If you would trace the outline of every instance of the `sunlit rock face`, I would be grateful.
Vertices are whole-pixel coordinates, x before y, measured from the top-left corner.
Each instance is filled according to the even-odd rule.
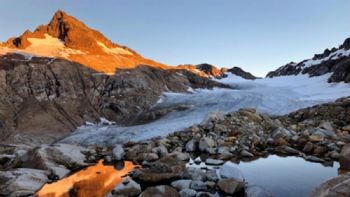
[[[122,181],[122,177],[126,175],[136,167],[130,161],[125,161],[123,169],[117,169],[113,166],[105,166],[101,160],[99,163],[94,166],[91,166],[63,179],[53,183],[44,185],[37,193],[37,197],[68,197],[73,195],[78,197],[91,196],[104,196],[108,194],[114,187]]]
[[[124,69],[119,71],[114,75],[101,74],[80,64],[62,59],[26,56],[16,53],[0,56],[0,122],[2,126],[0,130],[0,137],[2,141],[11,137],[11,143],[25,143],[40,144],[54,141],[80,126],[86,121],[93,122],[98,122],[101,117],[114,121],[120,124],[136,121],[152,106],[158,101],[160,96],[164,91],[177,92],[186,92],[190,88],[205,88],[219,86],[224,87],[220,83],[209,80],[184,70],[165,70],[147,66],[139,66],[133,69]]]
[[[28,30],[18,37],[10,38],[0,49],[0,54],[4,54],[8,52],[22,52],[38,56],[62,58],[80,63],[99,72],[109,73],[113,73],[120,68],[133,68],[141,64],[148,65],[159,68],[168,68],[168,66],[149,59],[144,58],[130,48],[116,44],[111,41],[98,31],[90,28],[82,22],[62,11],[57,11],[51,20],[47,25],[41,25],[33,32]]]

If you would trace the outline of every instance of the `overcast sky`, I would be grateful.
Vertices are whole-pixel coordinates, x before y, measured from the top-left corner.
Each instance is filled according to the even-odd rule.
[[[166,64],[175,65],[189,63],[196,64],[204,62],[227,67],[238,66],[257,75],[262,76],[268,72],[291,61],[300,61],[321,52],[326,48],[340,45],[350,34],[350,0],[221,0],[100,0],[96,1],[86,0],[24,0],[20,1],[12,0],[0,0],[0,40],[5,41],[10,37],[19,35],[27,29],[34,30],[38,25],[47,23],[57,9],[61,9],[83,21],[89,26],[99,30],[114,42],[130,47],[144,56]]]

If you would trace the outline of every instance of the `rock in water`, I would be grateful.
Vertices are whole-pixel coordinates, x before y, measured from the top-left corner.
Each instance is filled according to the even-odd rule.
[[[246,197],[272,197],[272,194],[264,188],[260,186],[254,185],[250,186],[249,185],[246,189]]]
[[[122,145],[119,144],[117,145],[113,148],[112,155],[113,153],[113,159],[114,159],[118,161],[122,160],[124,158],[125,154],[124,150]]]
[[[347,145],[344,145],[340,153],[339,158],[340,167],[341,169],[350,170],[350,144],[345,144]]]
[[[152,187],[148,187],[145,191],[143,191],[139,197],[157,197],[155,196],[164,197],[180,197],[179,193],[173,188],[169,186],[165,185],[161,185],[161,186]]]
[[[242,172],[237,168],[235,164],[229,161],[228,161],[220,168],[219,173],[222,179],[223,178],[232,178],[238,181],[244,182],[244,177]]]
[[[313,197],[349,197],[350,195],[350,173],[346,173],[346,174],[341,175],[331,179],[323,183],[319,186],[313,190],[310,196]]]

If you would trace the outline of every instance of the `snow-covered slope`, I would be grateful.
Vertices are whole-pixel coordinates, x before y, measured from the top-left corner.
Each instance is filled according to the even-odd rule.
[[[349,84],[350,80],[350,37],[344,41],[344,43],[337,48],[332,48],[331,50],[327,49],[321,54],[316,54],[313,58],[302,61],[298,63],[291,62],[281,67],[274,71],[269,72],[266,77],[286,76],[290,75],[307,74],[311,76],[320,76],[329,73],[333,73],[329,77],[328,82],[339,82],[343,81]]]
[[[123,126],[111,125],[107,126],[97,125],[82,126],[69,136],[62,141],[67,142],[85,144],[107,144],[124,143],[130,140],[135,141],[149,138],[157,136],[163,136],[173,132],[200,122],[206,117],[209,112],[218,111],[230,112],[242,108],[255,108],[259,111],[271,114],[285,114],[296,110],[302,108],[326,102],[333,101],[337,98],[350,95],[350,84],[340,83],[326,83],[330,74],[309,78],[308,75],[288,76],[253,80],[246,80],[228,73],[229,76],[218,81],[237,87],[233,89],[196,90],[191,93],[164,93],[155,107],[158,108],[166,108],[184,104],[191,106],[189,110],[172,112],[157,120],[146,124],[130,126]]]

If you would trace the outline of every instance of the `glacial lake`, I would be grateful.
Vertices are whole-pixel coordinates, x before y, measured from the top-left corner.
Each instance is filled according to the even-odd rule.
[[[333,166],[325,166],[319,163],[315,163],[306,161],[302,158],[298,157],[282,157],[274,155],[271,155],[266,158],[262,158],[249,162],[240,162],[237,166],[243,173],[244,176],[249,185],[258,185],[263,187],[272,193],[273,196],[278,197],[293,197],[297,196],[300,197],[309,196],[312,190],[323,182],[338,175],[339,164],[335,161]]]

